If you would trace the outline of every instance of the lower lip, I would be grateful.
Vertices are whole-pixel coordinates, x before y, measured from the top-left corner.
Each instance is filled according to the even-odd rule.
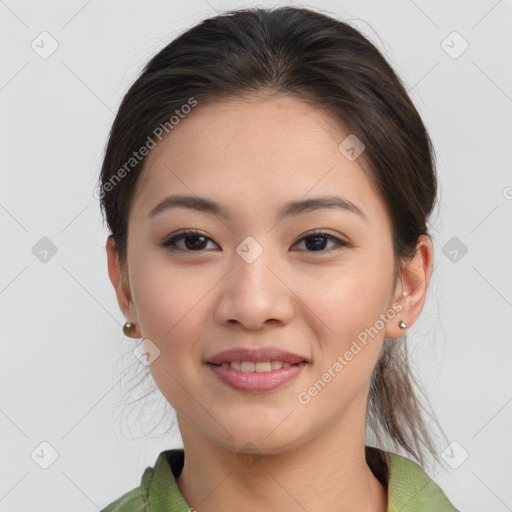
[[[206,364],[221,381],[235,389],[248,392],[260,392],[271,391],[280,387],[296,378],[307,363],[301,363],[277,370],[272,370],[268,372],[243,372],[229,367],[225,368],[211,364]]]

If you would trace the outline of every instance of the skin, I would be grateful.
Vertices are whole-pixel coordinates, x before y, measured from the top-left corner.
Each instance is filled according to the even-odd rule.
[[[283,510],[387,511],[387,490],[374,476],[365,459],[365,423],[370,378],[385,337],[398,338],[405,333],[397,324],[403,319],[410,328],[422,310],[432,268],[433,248],[429,237],[420,237],[415,258],[402,263],[402,276],[395,277],[390,217],[359,160],[349,161],[337,147],[348,134],[325,111],[288,96],[276,95],[224,100],[200,105],[149,153],[140,187],[130,208],[126,268],[119,261],[113,239],[107,239],[108,270],[122,312],[135,327],[131,335],[156,345],[161,353],[149,367],[157,386],[176,411],[186,455],[185,464],[177,483],[187,503],[200,512],[237,509],[248,511]],[[309,362],[296,379],[269,393],[248,393],[234,390],[220,382],[202,361],[220,351],[237,346],[269,346],[276,345],[309,358]],[[348,350],[358,334],[378,320],[394,304],[403,307],[308,404],[298,403],[297,394],[308,389]],[[275,222],[275,213],[285,202],[336,193],[357,204],[367,219],[346,210],[322,209]],[[164,210],[150,220],[148,212],[170,194],[199,195],[220,202],[232,212],[232,219],[184,208]],[[174,252],[158,244],[182,229],[194,229],[209,237],[201,250],[194,249],[197,239],[181,240]],[[303,237],[320,229],[350,244],[346,248],[326,237],[322,251],[308,248]],[[255,239],[264,252],[249,264],[235,250],[248,235]],[[241,459],[241,453],[254,455],[252,465]]]

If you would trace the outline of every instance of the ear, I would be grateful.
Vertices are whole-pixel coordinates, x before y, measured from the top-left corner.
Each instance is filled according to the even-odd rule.
[[[424,305],[432,271],[433,263],[433,248],[431,239],[426,235],[421,235],[418,239],[415,256],[403,264],[401,274],[397,278],[394,296],[392,304],[397,313],[393,319],[387,325],[385,331],[385,336],[389,338],[395,339],[404,335],[407,328],[411,327],[421,312]],[[405,330],[400,328],[398,324],[402,319],[408,325]],[[398,312],[399,304],[401,308]]]
[[[128,322],[134,323],[134,327],[130,333],[130,337],[137,338],[141,338],[140,329],[138,324],[136,312],[134,308],[127,276],[125,271],[121,266],[114,239],[111,235],[107,238],[106,246],[108,262],[108,271],[111,282],[115,290],[119,306]]]

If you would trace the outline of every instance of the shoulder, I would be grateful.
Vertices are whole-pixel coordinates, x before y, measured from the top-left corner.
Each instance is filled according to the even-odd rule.
[[[126,493],[120,497],[99,512],[144,512],[146,508],[143,495],[139,486]]]
[[[412,460],[392,452],[383,451],[389,471],[388,491],[389,497],[389,512],[393,512],[401,510],[415,512],[436,510],[436,512],[459,512],[449,500],[438,484],[425,472],[421,466]]]
[[[147,467],[142,477],[140,485],[127,492],[104,508],[99,512],[145,512],[148,510],[149,500],[149,489],[154,473],[154,469],[151,467]]]
[[[184,452],[183,448],[164,450],[158,456],[154,466],[147,466],[141,478],[140,485],[127,492],[99,512],[147,512],[155,510],[167,510],[175,512],[190,512],[190,508],[181,494],[176,481],[184,466]]]

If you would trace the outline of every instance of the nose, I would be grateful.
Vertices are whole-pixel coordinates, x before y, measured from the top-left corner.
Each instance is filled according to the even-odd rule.
[[[283,265],[279,265],[275,258],[270,258],[270,251],[265,250],[253,261],[245,259],[236,252],[233,254],[231,270],[219,284],[219,296],[216,306],[215,316],[217,321],[226,325],[233,324],[240,325],[249,330],[259,330],[266,324],[276,324],[283,325],[291,321],[294,314],[296,297],[287,281],[287,276],[283,269]]]

